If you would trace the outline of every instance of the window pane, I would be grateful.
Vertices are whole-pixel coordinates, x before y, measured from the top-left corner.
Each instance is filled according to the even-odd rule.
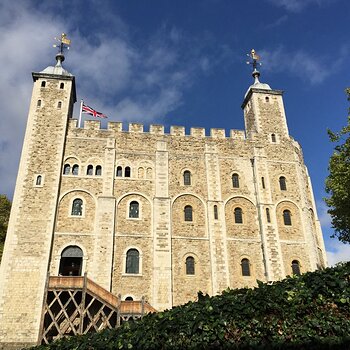
[[[120,166],[117,167],[116,176],[118,177],[122,177],[122,167]]]
[[[63,174],[65,175],[69,175],[70,173],[70,165],[69,164],[65,164],[64,166],[64,170]]]
[[[276,135],[274,134],[272,134],[271,137],[272,142],[276,142]]]
[[[218,209],[217,205],[214,205],[214,219],[217,220],[218,218]]]
[[[284,225],[288,225],[288,226],[292,225],[291,218],[291,212],[289,210],[285,210],[284,209],[283,214]]]
[[[185,171],[183,175],[184,179],[184,185],[191,185],[191,175],[190,171]]]
[[[242,259],[241,264],[242,272],[242,276],[250,276],[250,264],[248,259]]]
[[[41,175],[38,175],[36,179],[36,185],[39,186],[41,185],[42,177]]]
[[[232,177],[232,184],[234,188],[239,188],[239,178],[238,174],[233,174]]]
[[[139,203],[135,201],[133,201],[130,203],[129,210],[129,218],[139,218]]]
[[[295,260],[293,261],[292,262],[292,273],[295,275],[300,275],[301,273],[300,274],[300,269],[299,262]]]
[[[93,176],[93,166],[92,165],[88,165],[87,170],[87,175],[91,176],[92,174]]]
[[[193,221],[192,208],[191,206],[185,206],[184,211],[184,217],[185,221]]]
[[[82,214],[82,209],[83,203],[82,199],[77,198],[77,199],[74,200],[72,206],[72,210],[71,215],[76,216],[81,216]]]
[[[280,188],[281,190],[285,190],[287,189],[286,186],[286,181],[285,177],[280,177],[279,180],[280,184]]]
[[[95,171],[96,176],[101,176],[102,174],[102,167],[99,165],[97,165],[96,168],[96,173]]]
[[[79,171],[79,165],[75,164],[74,166],[73,164],[72,171],[73,176],[74,175],[78,175]]]
[[[138,274],[139,272],[139,254],[138,250],[134,249],[130,249],[129,251],[128,249],[126,260],[126,273]]]
[[[126,167],[125,170],[125,177],[130,177],[131,176],[131,172],[130,167]]]
[[[186,274],[189,275],[194,275],[195,273],[195,262],[193,257],[187,257],[186,260]]]
[[[240,208],[235,208],[234,213],[235,219],[235,223],[243,223],[242,209]]]
[[[271,222],[270,213],[268,208],[266,208],[266,212],[267,222],[270,223]]]

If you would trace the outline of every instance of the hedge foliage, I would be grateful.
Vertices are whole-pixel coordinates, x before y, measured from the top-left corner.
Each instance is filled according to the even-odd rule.
[[[140,321],[124,323],[119,329],[102,331],[98,333],[62,339],[47,346],[39,346],[31,349],[41,350],[48,349],[56,350],[129,349],[288,349],[350,349],[350,262],[335,267],[286,278],[285,280],[269,284],[258,282],[258,288],[248,289],[225,290],[221,295],[213,297],[199,293],[197,302],[192,302],[163,312],[147,315]]]

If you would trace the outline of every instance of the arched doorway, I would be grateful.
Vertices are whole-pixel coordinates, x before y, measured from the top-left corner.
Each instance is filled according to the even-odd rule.
[[[68,246],[68,247],[64,249],[61,255],[60,265],[59,270],[59,275],[64,276],[81,276],[82,270],[83,255],[83,251],[77,246]]]

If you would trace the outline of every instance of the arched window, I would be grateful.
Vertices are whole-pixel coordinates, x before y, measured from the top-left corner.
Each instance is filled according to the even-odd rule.
[[[153,176],[151,175],[153,175],[152,168],[149,167],[148,169],[147,167],[146,174],[147,179],[152,179]]]
[[[270,223],[271,221],[270,213],[269,208],[266,208],[266,214],[267,222]]]
[[[62,103],[60,100],[57,105],[57,108],[60,109],[61,109],[62,105]]]
[[[59,275],[64,276],[79,276],[82,274],[82,270],[83,252],[78,246],[69,246],[62,251],[59,270]]]
[[[235,173],[235,174],[232,175],[232,186],[235,188],[239,188],[239,175]]]
[[[286,178],[283,176],[282,175],[279,179],[280,190],[287,190],[286,183]]]
[[[41,100],[39,100],[41,99],[37,100],[37,106],[38,108],[41,107]]]
[[[245,258],[241,260],[241,264],[242,276],[249,276],[251,275],[250,268],[250,263],[248,259],[246,258]]]
[[[64,89],[64,83],[60,83],[60,89]]]
[[[45,87],[46,86],[46,82],[44,81],[41,82],[41,87]]]
[[[70,173],[70,165],[69,164],[65,164],[64,167],[63,174],[65,175],[69,175]]]
[[[234,211],[235,223],[239,223],[242,224],[243,222],[243,216],[242,209],[238,207],[234,209]]]
[[[71,215],[74,216],[82,216],[83,210],[83,200],[79,198],[77,198],[73,200],[72,207]]]
[[[125,301],[133,301],[133,297],[129,296],[125,298]]]
[[[145,172],[143,167],[139,167],[138,170],[138,178],[143,179],[144,177]]]
[[[186,274],[189,275],[194,275],[195,273],[195,261],[193,257],[191,256],[190,256],[186,258]]]
[[[289,226],[293,225],[292,224],[291,217],[291,212],[288,210],[284,210],[283,213],[283,217],[284,225]]]
[[[129,205],[129,218],[139,218],[139,203],[136,201],[131,201]]]
[[[184,185],[191,185],[191,172],[187,170],[185,171],[184,171],[183,175]]]
[[[87,175],[92,176],[93,174],[93,165],[89,164],[91,165],[88,165],[87,170]]]
[[[130,177],[131,175],[131,171],[130,167],[125,167],[125,177]]]
[[[186,207],[185,205],[184,212],[184,220],[187,221],[193,221],[193,215],[192,206],[188,205]]]
[[[269,101],[269,98],[270,97],[266,96],[265,99],[265,100],[268,104]]]
[[[214,205],[214,219],[217,220],[218,220],[218,209],[217,205]]]
[[[116,176],[118,177],[122,177],[122,167],[120,166],[118,166],[116,172]]]
[[[126,273],[134,274],[138,274],[139,272],[139,253],[137,249],[130,249],[127,251],[126,260]]]
[[[74,175],[78,175],[79,171],[79,165],[75,164],[74,164],[72,168],[72,174]]]
[[[261,180],[262,188],[265,189],[265,184],[264,177],[261,177]]]
[[[271,134],[271,140],[274,144],[276,141],[276,135],[275,134]]]
[[[301,274],[300,270],[300,266],[299,261],[295,260],[293,260],[292,263],[291,268],[292,266],[292,273],[295,275],[299,275]]]
[[[36,179],[36,184],[37,186],[41,186],[42,180],[42,176],[40,175],[38,175]]]
[[[102,167],[99,165],[96,166],[95,175],[97,176],[101,176],[102,174]]]

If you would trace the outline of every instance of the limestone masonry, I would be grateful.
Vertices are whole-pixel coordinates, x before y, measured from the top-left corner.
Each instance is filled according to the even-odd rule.
[[[58,55],[57,64],[33,75],[34,85],[6,243],[0,271],[0,343],[6,348],[38,343],[47,276],[75,276],[84,274],[101,286],[124,299],[140,300],[142,296],[158,311],[196,299],[198,290],[213,295],[227,288],[253,287],[257,280],[271,281],[327,266],[324,243],[315,205],[311,184],[299,144],[289,135],[281,91],[272,89],[258,80],[259,74],[255,71],[255,83],[248,89],[242,105],[246,130],[231,130],[228,136],[223,129],[211,129],[209,137],[202,128],[192,128],[190,134],[186,136],[184,127],[172,126],[168,135],[162,125],[151,125],[147,133],[141,124],[131,123],[125,132],[120,122],[109,122],[107,129],[101,129],[99,120],[85,121],[83,128],[77,128],[77,120],[72,119],[73,105],[76,101],[75,78],[62,67],[63,58]]]

